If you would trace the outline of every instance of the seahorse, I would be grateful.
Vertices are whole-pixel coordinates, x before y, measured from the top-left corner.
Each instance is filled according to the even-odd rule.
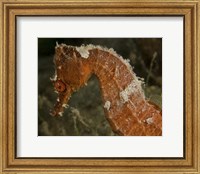
[[[54,62],[55,66],[55,75],[51,80],[58,95],[57,101],[51,113],[54,116],[62,116],[65,108],[72,94],[86,84],[92,74],[96,75],[99,81],[104,106],[104,111],[107,119],[113,131],[120,135],[131,136],[162,136],[162,112],[160,108],[146,99],[142,86],[142,81],[137,77],[128,61],[124,59],[113,50],[101,46],[87,45],[83,45],[79,47],[62,44],[57,44],[55,48]]]

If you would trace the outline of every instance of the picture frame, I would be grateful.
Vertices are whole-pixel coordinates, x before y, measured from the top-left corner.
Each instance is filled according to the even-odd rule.
[[[34,173],[38,172],[47,173],[121,173],[149,173],[153,172],[166,173],[200,173],[199,165],[200,157],[200,146],[199,142],[200,136],[199,132],[200,126],[199,118],[200,112],[199,102],[200,94],[200,88],[199,81],[200,77],[199,64],[200,66],[199,57],[199,1],[180,1],[182,0],[169,1],[155,0],[151,1],[145,0],[141,1],[131,0],[121,2],[116,0],[102,1],[95,0],[93,1],[45,0],[44,1],[38,0],[4,0],[0,2],[1,16],[0,26],[1,32],[0,39],[1,37],[0,73],[1,77],[0,86],[1,99],[0,112],[0,165],[0,171],[3,173]],[[44,157],[38,158],[32,158],[28,157],[20,158],[16,157],[16,109],[17,93],[16,84],[17,80],[16,75],[16,66],[18,62],[16,60],[16,16],[104,16],[102,17],[111,16],[183,16],[184,18],[184,158],[178,158],[174,157],[168,158],[147,158],[143,157],[139,158],[83,158],[48,158]]]

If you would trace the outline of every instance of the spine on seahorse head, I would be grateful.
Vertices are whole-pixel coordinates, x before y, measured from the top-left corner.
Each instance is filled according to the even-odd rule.
[[[162,135],[162,112],[159,107],[154,104],[150,103],[145,97],[144,92],[142,88],[142,80],[136,76],[131,67],[128,61],[124,59],[116,53],[113,49],[109,49],[101,47],[102,46],[86,45],[88,46],[74,47],[73,46],[75,54],[82,60],[83,65],[90,67],[91,73],[94,73],[98,78],[100,82],[100,86],[102,93],[102,97],[104,104],[104,110],[107,118],[113,130],[118,133],[122,135],[147,136],[155,136]]]

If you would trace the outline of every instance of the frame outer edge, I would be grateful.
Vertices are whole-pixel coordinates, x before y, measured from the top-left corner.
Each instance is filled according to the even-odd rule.
[[[197,20],[196,18],[197,24],[196,29],[197,43],[196,41],[197,51],[196,55],[197,57],[197,66],[198,64],[197,73],[197,88],[198,92],[197,99],[197,125],[198,123],[197,128],[197,137],[196,135],[197,141],[197,169],[200,174],[200,20],[199,22],[200,18],[200,0],[198,0],[197,7]]]
[[[6,47],[5,45],[7,44],[6,37],[6,32],[7,34],[6,27],[7,27],[6,22],[6,15],[7,17],[6,11],[6,7],[4,1],[1,2],[2,6],[2,60],[2,70],[1,74],[2,80],[2,113],[1,117],[2,121],[2,157],[2,170],[4,173],[4,170],[7,166],[7,140],[8,136],[7,131],[7,126],[6,116],[7,108],[8,104],[6,99],[7,95],[7,91],[5,87],[5,85],[7,82],[6,76],[7,71],[6,66],[7,65],[6,58]]]
[[[192,36],[194,40],[192,40],[192,45],[196,44],[195,48],[190,50],[195,52],[191,53],[193,54],[195,60],[193,61],[198,65],[194,65],[193,75],[194,75],[193,79],[195,83],[194,82],[195,86],[194,89],[196,90],[194,95],[192,96],[194,97],[198,97],[199,98],[194,98],[193,100],[196,105],[197,106],[192,106],[193,108],[198,110],[192,112],[196,113],[195,114],[193,122],[198,121],[192,126],[196,125],[193,134],[193,138],[195,138],[195,145],[192,147],[195,147],[195,152],[193,160],[195,160],[193,164],[193,168],[194,166],[196,170],[196,172],[194,173],[199,172],[200,163],[200,149],[199,151],[200,145],[199,143],[200,139],[200,132],[199,134],[200,128],[200,110],[199,106],[200,92],[200,70],[199,65],[200,67],[199,46],[199,40],[200,36],[199,27],[199,23],[198,19],[200,19],[199,10],[200,6],[198,2],[196,11],[197,12],[196,16],[195,21],[191,21],[192,23],[192,27],[196,27],[192,30],[194,33]],[[4,172],[3,171],[3,164],[7,164],[3,160],[7,158],[3,155],[7,154],[6,153],[2,151],[6,149],[6,143],[3,142],[5,139],[4,135],[7,135],[5,127],[6,126],[2,124],[7,122],[5,122],[5,116],[6,112],[2,110],[4,105],[8,104],[5,99],[6,95],[2,93],[4,89],[5,91],[5,85],[2,83],[6,81],[5,77],[8,77],[4,74],[7,70],[7,69],[3,67],[3,63],[5,60],[5,53],[6,55],[4,44],[8,44],[4,35],[6,31],[5,32],[6,27],[4,24],[6,23],[4,14],[3,9],[4,7],[2,2],[0,2],[0,9],[2,10],[0,14],[0,18],[3,20],[0,20],[0,46],[2,50],[0,54],[0,96],[3,96],[0,101],[0,133],[0,145],[4,145],[5,146],[0,146],[0,155],[4,157],[6,158],[1,158],[0,159],[0,171]],[[25,2],[20,0],[16,0],[16,2]],[[99,172],[91,172],[94,173],[101,173]],[[47,171],[46,169],[44,173],[48,172]],[[6,103],[3,104],[3,102],[6,102]],[[49,173],[53,173],[55,172],[51,172]],[[83,173],[85,172],[81,172],[79,173]],[[187,169],[186,172],[184,173],[187,173]],[[23,172],[26,173],[28,172]],[[37,172],[32,172],[35,173]],[[176,172],[171,172],[174,173]]]
[[[3,74],[2,70],[3,64],[2,66],[3,50],[3,42],[2,44],[3,40],[3,13],[2,2],[0,2],[0,11],[1,9],[0,16],[0,20],[1,18],[0,23],[0,47],[2,51],[0,53],[0,96],[2,96],[2,85],[3,77],[2,79]],[[3,153],[2,155],[3,148],[2,150],[2,141],[3,137],[2,132],[3,132],[2,127],[2,107],[3,109],[2,105],[3,101],[2,100],[4,99],[0,98],[0,156],[2,157]],[[3,162],[2,158],[1,158],[0,159],[0,171],[1,173],[3,169],[2,168],[2,162]]]
[[[2,1],[0,1],[0,41],[0,49],[1,47],[0,56],[0,98],[1,96],[0,101],[0,156],[1,154],[0,163],[0,172],[5,173],[4,169],[6,168],[7,164],[6,148],[7,142],[7,134],[6,130],[7,126],[5,118],[6,118],[7,105],[6,96],[6,91],[7,93],[5,86],[6,88],[6,69],[5,65],[6,63],[5,59],[6,55],[6,47],[3,45],[6,45],[6,36],[5,38],[6,30],[6,18],[5,11],[4,0]]]
[[[199,3],[196,3],[193,9],[192,27],[192,43],[193,45],[192,50],[192,54],[194,61],[194,71],[193,75],[194,85],[195,83],[194,88],[193,101],[194,99],[193,108],[194,112],[193,129],[194,149],[192,156],[193,154],[193,166],[197,172],[198,170],[199,172],[198,163],[198,151],[199,153],[198,144],[198,134],[199,136],[198,127],[199,126],[198,119],[198,115],[199,117],[198,110],[198,100],[199,102],[198,93],[199,84],[198,86],[199,77],[198,70],[199,69],[198,58],[198,7]]]
[[[200,65],[199,58],[199,40],[199,9],[200,5],[199,2],[197,2],[195,8],[195,13],[196,11],[195,18],[195,43],[193,44],[197,45],[193,48],[195,48],[195,55],[197,67],[196,68],[196,86],[196,95],[195,100],[196,98],[196,116],[195,123],[196,121],[195,128],[195,133],[196,133],[195,137],[196,141],[195,152],[196,155],[195,160],[196,166],[195,166],[198,172],[200,172],[199,165],[200,167],[200,162],[199,160],[200,156],[198,155],[200,150],[199,137],[199,133],[200,129],[199,128],[200,124],[199,119],[200,115],[199,108],[199,102],[200,98],[199,95],[199,91],[198,89],[200,88],[199,81],[200,77],[199,70]]]

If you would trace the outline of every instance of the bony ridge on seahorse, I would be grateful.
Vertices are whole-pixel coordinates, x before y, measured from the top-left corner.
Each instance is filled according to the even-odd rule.
[[[51,115],[56,116],[62,116],[63,113],[71,94],[87,83],[92,74],[95,74],[99,80],[106,117],[114,131],[121,135],[142,136],[158,136],[162,135],[162,112],[159,107],[145,99],[144,92],[142,88],[142,81],[136,76],[127,60],[125,60],[112,49],[104,48],[100,46],[89,45],[77,47],[63,44],[57,45],[55,48],[55,55],[54,59],[55,69],[55,76],[51,79],[53,83],[54,87],[58,94],[58,98]]]

